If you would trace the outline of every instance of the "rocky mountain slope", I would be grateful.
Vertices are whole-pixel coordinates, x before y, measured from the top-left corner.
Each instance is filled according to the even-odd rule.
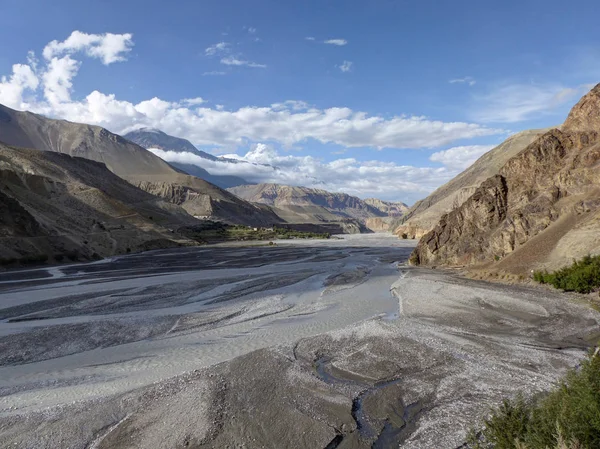
[[[62,153],[89,159],[104,163],[109,170],[139,187],[181,206],[193,215],[212,218],[240,224],[257,225],[268,225],[280,220],[271,212],[242,200],[210,183],[182,172],[140,146],[100,127],[47,118],[37,114],[16,111],[0,105],[0,142],[19,147]]]
[[[541,135],[524,149],[504,163],[497,174],[485,180],[463,204],[441,218],[435,228],[421,239],[411,258],[412,263],[427,265],[476,265],[496,270],[523,274],[538,268],[556,268],[586,254],[600,252],[600,121],[600,83],[581,99],[573,108],[564,124]]]
[[[318,189],[272,184],[265,184],[236,186],[227,190],[244,199],[253,203],[269,205],[281,217],[289,223],[312,223],[335,222],[349,220],[365,225],[369,219],[376,218],[384,219],[399,214],[407,207],[402,203],[392,203],[373,199],[365,200],[343,193],[336,193]],[[376,223],[372,222],[377,229],[373,230],[387,230],[386,226],[381,225],[382,219]]]
[[[62,260],[66,257],[73,259],[90,259],[146,249],[167,247],[194,243],[176,233],[179,226],[193,226],[199,222],[177,206],[160,199],[135,187],[109,171],[105,165],[91,160],[57,153],[9,147],[0,143],[0,259],[2,264],[18,261],[29,261]]]
[[[18,147],[57,152],[98,161],[103,163],[114,173],[122,177],[141,175],[169,174],[175,171],[170,165],[139,146],[101,127],[59,120],[50,119],[35,113],[15,111],[0,104],[0,142]]]
[[[516,155],[548,129],[534,129],[520,132],[510,137],[501,144],[486,153],[467,169],[450,181],[437,189],[426,198],[415,203],[403,216],[401,222],[393,231],[398,235],[406,234],[410,238],[420,238],[428,232],[435,226],[442,216],[460,205],[473,194],[480,184],[488,178],[497,174],[502,166],[512,157]]]
[[[165,151],[172,151],[178,153],[190,153],[210,161],[224,160],[203,151],[197,149],[192,143],[187,140],[169,135],[159,130],[151,128],[142,128],[138,130],[130,132],[124,135],[125,138],[147,149],[153,148]],[[204,169],[194,164],[177,162],[170,162],[171,165],[193,176],[201,178],[222,188],[226,188],[240,185],[249,184],[246,180],[236,176],[222,175],[215,175]]]

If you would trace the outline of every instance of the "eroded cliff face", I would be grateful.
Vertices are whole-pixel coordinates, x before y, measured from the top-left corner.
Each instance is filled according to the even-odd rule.
[[[472,265],[496,261],[501,259],[527,244],[531,238],[544,232],[562,217],[596,213],[600,204],[600,174],[598,170],[600,158],[600,84],[584,97],[573,109],[561,129],[554,129],[542,135],[518,154],[507,161],[497,175],[487,180],[460,206],[442,217],[434,229],[422,238],[411,257],[411,263],[429,265]],[[552,247],[574,229],[569,228],[557,233],[548,233],[557,237],[538,243],[549,247],[542,253],[550,254]],[[570,221],[573,228],[586,218]]]
[[[386,232],[390,231],[390,227],[392,221],[390,217],[375,217],[373,218],[367,218],[365,221],[365,226],[370,230],[374,232]]]
[[[185,210],[193,216],[208,217],[213,215],[213,209],[209,195],[201,194],[185,186],[164,182],[155,182],[143,181],[136,184],[138,188],[178,205],[183,206]]]
[[[507,188],[505,178],[499,174],[485,181],[470,199],[459,208],[449,214],[444,215],[434,229],[424,236],[411,256],[411,263],[418,264],[425,264],[438,263],[443,258],[446,263],[455,264],[460,263],[464,264],[473,262],[473,258],[483,253],[489,242],[487,228],[493,226],[497,226],[506,218],[507,206]]]
[[[433,229],[439,221],[442,216],[461,206],[465,201],[473,195],[482,182],[491,177],[499,174],[500,170],[508,160],[516,155],[549,129],[534,129],[520,132],[509,137],[502,143],[480,157],[476,162],[450,181],[437,189],[427,197],[413,205],[403,216],[394,229],[394,233],[401,238],[404,234],[409,238],[420,238]]]

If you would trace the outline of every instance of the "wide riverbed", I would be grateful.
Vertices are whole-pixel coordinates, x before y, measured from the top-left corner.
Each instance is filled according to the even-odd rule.
[[[244,247],[228,245],[160,251],[120,257],[108,261],[0,274],[0,446],[26,447],[223,447],[234,443],[247,447],[437,447],[457,447],[474,418],[505,394],[546,389],[584,354],[587,335],[598,331],[599,314],[556,293],[463,280],[446,273],[402,267],[415,243],[381,233],[320,241],[290,241],[271,246]]]

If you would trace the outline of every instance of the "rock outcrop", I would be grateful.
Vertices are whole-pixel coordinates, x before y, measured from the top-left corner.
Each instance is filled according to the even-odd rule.
[[[587,235],[591,229],[600,230],[600,107],[600,85],[598,85],[573,108],[561,129],[553,129],[545,133],[504,164],[498,174],[483,182],[465,202],[443,217],[432,231],[423,236],[411,257],[411,263],[429,265],[465,265],[497,263],[503,270],[524,272],[537,267],[559,266],[570,261],[570,257],[580,257],[588,253],[600,250],[600,241],[596,238],[589,239],[578,251],[567,250],[564,243],[571,241],[574,235]]]
[[[374,232],[390,232],[391,223],[393,222],[393,217],[375,217],[373,218],[367,218],[364,223],[366,227],[370,230]]]
[[[500,169],[509,159],[517,154],[547,130],[528,130],[516,134],[508,138],[504,142],[483,155],[468,168],[456,177],[436,190],[426,198],[415,203],[403,216],[393,232],[400,237],[405,234],[408,238],[420,238],[433,229],[443,215],[458,207],[471,196],[483,181],[499,173]]]

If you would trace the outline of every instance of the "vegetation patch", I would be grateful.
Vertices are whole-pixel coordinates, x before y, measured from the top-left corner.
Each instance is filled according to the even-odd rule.
[[[553,272],[541,271],[534,272],[533,277],[535,281],[544,284],[549,284],[559,289],[581,293],[589,293],[596,290],[600,287],[600,256],[591,256],[589,255],[578,261],[575,261],[572,265]]]
[[[179,228],[178,232],[197,241],[210,243],[214,242],[231,241],[269,240],[282,239],[326,239],[330,238],[330,233],[307,232],[281,227],[252,227],[240,225],[231,225],[215,222],[208,222],[193,227]]]
[[[553,391],[542,397],[526,399],[521,395],[512,400],[504,400],[477,429],[472,430],[466,447],[476,449],[587,449],[600,448],[600,355],[597,350],[588,355],[579,368],[571,370]]]

